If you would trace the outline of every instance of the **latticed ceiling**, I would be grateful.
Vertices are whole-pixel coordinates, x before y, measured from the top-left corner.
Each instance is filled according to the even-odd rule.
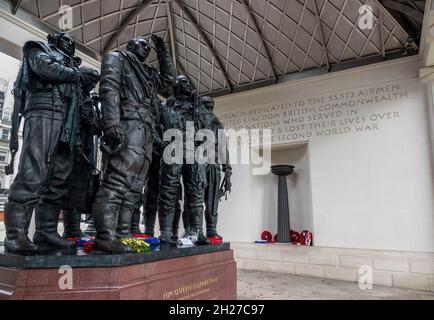
[[[60,6],[71,6],[73,14],[73,27],[69,32],[98,59],[111,50],[124,49],[127,42],[135,36],[157,34],[164,38],[171,50],[179,72],[188,75],[201,93],[220,94],[251,87],[262,83],[269,84],[289,74],[317,68],[332,68],[346,62],[373,56],[386,56],[390,53],[411,46],[417,50],[417,41],[409,44],[408,37],[418,32],[416,27],[424,6],[424,1],[360,0],[109,0],[25,0],[11,1],[15,8],[19,7],[54,28],[59,30]],[[360,8],[364,5],[369,5],[373,8],[374,22],[373,29],[359,29]],[[414,11],[410,17],[405,14],[408,10],[401,6],[407,6]],[[154,53],[149,61],[156,64],[156,57]],[[402,7],[394,8],[396,2]]]

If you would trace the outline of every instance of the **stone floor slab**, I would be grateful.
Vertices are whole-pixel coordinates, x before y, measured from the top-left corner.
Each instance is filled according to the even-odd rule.
[[[357,283],[308,277],[286,274],[256,271],[242,270],[238,270],[238,299],[241,300],[342,300],[434,300],[434,293],[423,292],[411,290],[386,287],[378,286],[374,286],[372,290],[361,290]]]

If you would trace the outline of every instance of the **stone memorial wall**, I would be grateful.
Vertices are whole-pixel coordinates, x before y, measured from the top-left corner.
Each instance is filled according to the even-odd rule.
[[[433,174],[429,136],[425,90],[418,78],[419,66],[417,56],[400,59],[318,77],[280,84],[276,86],[219,98],[216,102],[216,112],[226,128],[241,129],[270,129],[272,133],[272,164],[282,164],[283,159],[293,159],[294,147],[304,145],[307,153],[303,158],[306,163],[294,173],[297,180],[292,181],[293,195],[301,187],[299,181],[310,182],[311,197],[293,199],[289,190],[290,202],[297,202],[295,208],[311,207],[312,217],[295,223],[300,228],[313,229],[315,246],[434,252],[434,233]],[[233,188],[230,201],[221,204],[220,229],[229,241],[251,242],[259,238],[265,228],[276,234],[276,201],[277,183],[271,174],[259,178],[253,175],[253,165],[234,165]]]
[[[329,137],[346,134],[361,134],[382,129],[383,123],[400,119],[400,112],[396,109],[391,109],[378,111],[377,106],[382,105],[392,104],[407,100],[412,82],[401,81],[355,89],[292,101],[291,100],[244,110],[220,113],[219,118],[224,124],[226,128],[231,128],[236,130],[245,129],[270,129],[272,134],[272,144],[278,144],[296,142],[317,137]]]

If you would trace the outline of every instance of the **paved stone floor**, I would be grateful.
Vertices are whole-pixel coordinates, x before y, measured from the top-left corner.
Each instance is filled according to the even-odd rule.
[[[342,281],[329,280],[286,274],[255,271],[238,270],[238,299],[241,300],[337,300],[434,300],[434,293],[377,286],[374,286],[372,290],[360,290],[357,283],[353,283]]]

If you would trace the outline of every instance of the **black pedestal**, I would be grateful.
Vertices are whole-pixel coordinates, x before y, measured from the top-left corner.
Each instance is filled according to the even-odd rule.
[[[109,254],[95,249],[89,252],[87,252],[82,249],[75,249],[53,250],[49,251],[25,254],[7,253],[3,247],[0,247],[0,267],[30,269],[39,269],[58,268],[65,265],[75,268],[100,267],[120,267],[171,259],[210,253],[230,250],[230,242],[217,245],[210,245],[186,247],[166,245],[162,245],[159,250],[151,252],[139,254],[135,253],[123,254]]]
[[[278,176],[278,243],[291,243],[290,232],[290,224],[289,207],[287,186],[287,182],[286,177],[293,173],[295,167],[288,165],[278,165],[271,168],[272,173]]]

